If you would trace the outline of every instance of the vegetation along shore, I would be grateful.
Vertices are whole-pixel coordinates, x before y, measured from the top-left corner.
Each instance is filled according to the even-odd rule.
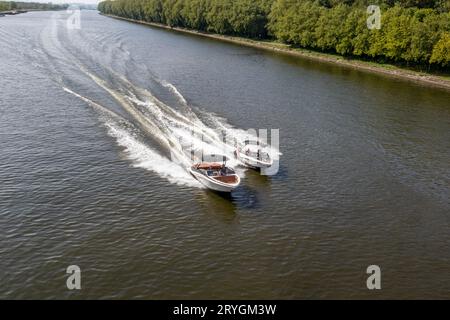
[[[32,11],[37,11],[58,10],[64,10],[68,8],[68,4],[54,4],[50,2],[49,3],[27,2],[4,1],[0,1],[0,13],[11,14],[25,13],[25,10]]]
[[[383,0],[379,1],[355,0],[340,1],[334,0],[241,0],[237,1],[227,0],[117,0],[101,2],[98,7],[100,13],[154,26],[162,27],[260,48],[272,50],[390,75],[450,89],[450,0]],[[367,25],[369,3],[379,3],[381,15],[381,29],[369,29]]]

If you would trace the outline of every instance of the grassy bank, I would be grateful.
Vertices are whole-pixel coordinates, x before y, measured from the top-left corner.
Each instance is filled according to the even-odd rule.
[[[102,14],[108,17],[165,29],[228,42],[290,55],[310,59],[316,61],[333,64],[385,75],[419,83],[426,85],[443,88],[450,91],[450,75],[438,75],[401,68],[397,66],[389,64],[383,64],[353,59],[348,59],[338,55],[322,53],[309,50],[291,47],[291,46],[273,41],[261,41],[245,38],[232,36],[228,36],[193,30],[177,27],[172,27],[162,24],[131,19],[107,14]]]

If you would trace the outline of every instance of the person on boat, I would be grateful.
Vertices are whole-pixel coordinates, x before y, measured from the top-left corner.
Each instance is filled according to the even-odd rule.
[[[222,164],[222,166],[220,170],[220,174],[223,176],[227,175],[226,174],[226,168],[225,164]]]

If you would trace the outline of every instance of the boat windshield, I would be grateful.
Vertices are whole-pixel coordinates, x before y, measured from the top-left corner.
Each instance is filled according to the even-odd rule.
[[[221,170],[221,174],[224,175],[236,174],[235,173],[235,171],[231,168],[227,167],[223,167]]]
[[[245,153],[246,156],[258,159],[259,160],[267,161],[270,160],[270,157],[268,153],[267,152],[255,151],[246,150]]]
[[[260,143],[258,141],[254,140],[245,140],[244,143],[246,145],[259,145]]]

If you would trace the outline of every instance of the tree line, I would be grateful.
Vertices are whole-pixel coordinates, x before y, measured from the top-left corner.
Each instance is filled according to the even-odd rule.
[[[27,2],[2,1],[0,1],[0,12],[4,11],[21,10],[60,10],[67,9],[68,5],[66,4],[61,5],[59,4],[52,4],[51,2],[47,3]]]
[[[450,0],[228,0],[109,0],[101,2],[98,6],[100,12],[143,21],[159,23],[174,27],[181,27],[214,33],[260,39],[272,39],[297,47],[306,48],[329,53],[336,53],[344,56],[364,58],[381,62],[394,62],[405,65],[450,70]],[[368,29],[367,24],[368,15],[366,7],[370,4],[378,4],[381,9],[381,29]]]

